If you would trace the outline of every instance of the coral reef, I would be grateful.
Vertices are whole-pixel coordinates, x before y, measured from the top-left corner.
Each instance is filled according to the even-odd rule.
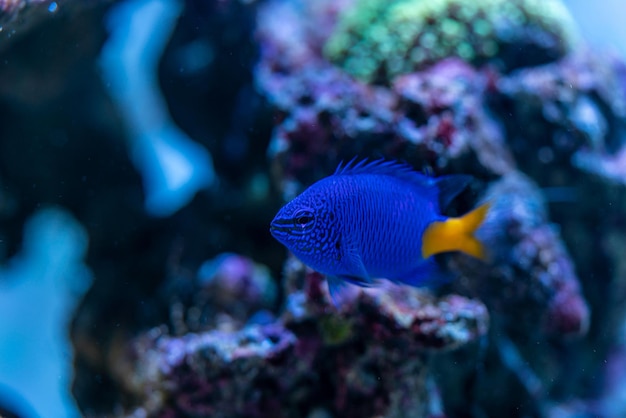
[[[486,221],[479,231],[479,236],[489,250],[492,261],[487,265],[464,256],[454,255],[449,258],[450,267],[463,276],[451,285],[458,288],[466,286],[472,287],[461,292],[479,295],[489,308],[505,314],[500,316],[514,322],[518,330],[523,326],[531,330],[536,329],[539,323],[547,331],[565,335],[586,334],[589,323],[589,310],[582,296],[578,280],[571,260],[561,241],[556,227],[548,223],[545,205],[540,190],[528,179],[516,171],[491,184],[483,198],[492,204]],[[503,299],[502,294],[508,295]]]
[[[200,334],[190,334],[177,338],[162,336],[157,328],[134,343],[132,357],[127,358],[128,363],[121,362],[117,371],[127,390],[142,399],[141,414],[137,409],[131,413],[158,417],[181,416],[284,416],[289,400],[294,399],[302,389],[298,384],[306,370],[298,367],[297,358],[294,354],[296,339],[292,333],[278,325],[248,327],[236,332],[224,332],[216,331]],[[128,373],[128,366],[134,372]]]
[[[624,82],[625,68],[623,62],[614,58],[581,51],[557,62],[538,67],[525,69],[498,79],[488,98],[493,109],[504,123],[507,139],[514,153],[530,157],[521,161],[523,171],[531,173],[535,177],[540,176],[539,171],[548,167],[568,167],[573,156],[575,164],[591,171],[602,171],[600,167],[594,167],[595,158],[616,158],[624,143],[626,104],[624,97]]]
[[[592,306],[588,338],[580,341],[582,347],[576,355],[583,359],[588,352],[603,353],[594,359],[607,358],[615,349],[615,340],[621,339],[624,295],[622,285],[621,258],[618,254],[622,239],[618,237],[623,227],[625,209],[622,170],[618,163],[624,148],[625,107],[624,62],[609,55],[581,51],[558,62],[541,67],[527,69],[499,78],[489,96],[490,106],[502,121],[508,141],[521,169],[530,176],[542,187],[549,202],[550,218],[559,225],[560,233],[568,247],[588,303]],[[593,384],[594,378],[571,370],[568,384],[561,383],[562,387],[557,391],[571,391],[576,384]],[[606,398],[598,397],[597,407],[612,409]],[[613,366],[596,366],[602,373],[611,374]]]
[[[488,328],[488,311],[479,301],[453,295],[437,299],[427,292],[388,284],[376,289],[352,289],[339,313],[334,310],[324,278],[292,258],[288,261],[285,273],[286,306],[279,320],[268,325],[248,324],[239,329],[206,331],[174,338],[159,327],[137,338],[131,349],[110,360],[117,380],[140,407],[129,407],[129,413],[159,416],[252,416],[265,417],[314,416],[323,412],[332,416],[358,417],[372,415],[399,417],[410,415],[425,416],[430,413],[427,375],[431,353],[465,346],[484,336]],[[237,271],[231,269],[222,272],[223,280],[239,281]],[[239,301],[254,303],[255,298],[249,293]]]
[[[32,243],[23,239],[23,226],[41,207],[60,206],[83,226],[89,240],[84,262],[93,274],[93,283],[77,308],[70,327],[74,356],[54,365],[74,365],[73,395],[83,416],[432,417],[500,417],[621,416],[624,412],[624,335],[626,312],[624,129],[626,121],[626,68],[621,60],[583,49],[564,6],[555,0],[483,0],[471,3],[458,0],[279,0],[257,1],[221,0],[145,1],[142,6],[165,6],[148,21],[147,44],[130,32],[143,8],[122,8],[115,25],[107,12],[114,1],[0,1],[0,63],[0,98],[0,261],[7,263]],[[271,238],[267,225],[282,203],[354,156],[403,160],[427,174],[471,173],[475,179],[445,212],[453,217],[489,200],[492,208],[480,234],[491,252],[485,264],[459,254],[437,255],[437,263],[452,280],[436,289],[409,288],[384,281],[374,288],[345,287],[339,309],[332,305],[324,276],[306,268]],[[195,149],[212,156],[212,188],[197,184],[183,200],[149,213],[150,190],[143,169],[181,175],[163,178],[188,184],[187,171],[167,170],[172,157],[188,157]],[[1,387],[0,414],[42,409],[33,400]],[[128,151],[143,135],[151,138],[143,166]],[[117,58],[136,47],[147,54],[134,63]],[[159,141],[163,123],[183,141]],[[39,244],[55,252],[61,245],[39,233]],[[1,300],[12,301],[4,276],[0,276]],[[188,159],[181,167],[207,169]],[[133,89],[123,89],[126,78],[133,78]],[[0,361],[0,370],[19,364]],[[59,299],[38,295],[50,305]],[[67,279],[83,277],[69,271]],[[68,342],[58,335],[57,346]]]
[[[504,70],[549,62],[564,56],[573,46],[576,36],[573,22],[565,6],[558,0],[541,1],[529,0],[491,0],[471,2],[456,0],[437,0],[433,1],[413,0],[358,0],[342,12],[338,23],[324,46],[325,55],[351,75],[367,82],[388,83],[401,74],[411,73],[437,61],[450,57],[458,57],[466,61],[481,64],[488,60],[496,63]]]
[[[274,163],[275,175],[284,183],[280,186],[288,198],[307,184],[329,172],[341,162],[355,155],[372,156],[383,154],[414,161],[419,167],[437,172],[468,171],[487,177],[502,175],[515,167],[513,160],[494,121],[489,117],[480,96],[488,80],[460,60],[451,59],[443,61],[426,71],[399,77],[391,89],[367,86],[358,83],[332,67],[321,65],[300,71],[291,76],[271,72],[272,63],[262,63],[259,68],[258,84],[265,89],[270,99],[283,113],[281,120],[274,131],[269,151]]]
[[[325,279],[321,275],[306,268],[294,258],[290,258],[286,264],[284,281],[287,291],[284,316],[287,326],[296,329],[303,326],[316,325],[322,338],[335,344],[348,340],[368,341],[372,338],[379,342],[410,348],[439,350],[456,348],[479,338],[485,334],[488,328],[488,313],[481,302],[454,295],[437,299],[427,290],[406,287],[383,281],[373,288],[365,288],[350,286],[346,289],[340,307],[334,308]],[[375,330],[375,335],[371,334],[370,330]]]
[[[484,302],[492,316],[488,348],[474,360],[483,365],[451,369],[445,360],[436,360],[433,374],[447,376],[433,383],[441,388],[444,411],[465,411],[471,398],[477,415],[508,416],[542,414],[547,404],[567,406],[559,400],[585,393],[594,373],[566,367],[558,358],[589,362],[599,371],[603,356],[611,350],[607,335],[618,332],[613,324],[624,314],[614,307],[607,309],[602,300],[616,287],[605,284],[618,281],[607,244],[599,247],[597,241],[623,222],[624,207],[619,189],[623,137],[625,87],[622,61],[580,49],[573,52],[575,34],[565,13],[551,36],[552,41],[564,36],[563,49],[517,55],[521,61],[509,61],[505,46],[492,55],[467,60],[474,64],[489,62],[490,66],[476,67],[446,54],[416,66],[405,59],[395,73],[387,70],[394,51],[377,42],[398,29],[389,23],[395,3],[408,7],[421,2],[356,2],[326,9],[326,13],[271,3],[260,18],[261,60],[257,68],[257,83],[277,109],[278,116],[269,151],[278,185],[287,200],[300,192],[304,186],[332,172],[335,164],[354,155],[400,158],[429,173],[472,173],[476,178],[471,191],[457,199],[451,212],[461,214],[485,199],[493,202],[490,220],[480,233],[492,251],[492,260],[485,265],[460,254],[440,257],[440,261],[457,279],[437,292],[467,295]],[[333,57],[326,39],[309,34],[312,23],[300,24],[298,20],[318,20],[324,29],[348,43]],[[345,63],[359,52],[376,63],[355,75]],[[266,25],[279,20],[281,13],[289,14],[297,31],[271,32]],[[481,395],[496,384],[510,400],[505,406]],[[508,28],[529,36],[539,28],[528,20]],[[467,394],[450,382],[463,382],[471,388]],[[585,196],[594,196],[598,205],[585,204]],[[457,361],[454,352],[437,358]],[[517,37],[517,47],[524,51],[525,41]],[[514,404],[525,404],[522,411],[508,408]],[[478,379],[476,368],[486,368]],[[357,108],[359,120],[351,115]],[[600,212],[609,216],[600,221]]]

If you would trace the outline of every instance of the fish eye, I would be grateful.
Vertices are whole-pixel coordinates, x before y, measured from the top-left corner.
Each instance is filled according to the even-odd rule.
[[[297,215],[293,218],[295,219],[295,224],[298,226],[303,227],[309,224],[314,220],[313,213],[309,211],[302,211],[302,212],[295,214]]]
[[[306,215],[302,215],[296,219],[296,222],[301,225],[303,225],[307,224],[313,220],[312,216]]]

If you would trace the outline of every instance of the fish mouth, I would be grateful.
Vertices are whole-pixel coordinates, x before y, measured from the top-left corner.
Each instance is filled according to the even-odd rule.
[[[287,223],[275,220],[271,222],[270,227],[270,233],[276,238],[285,237],[290,232],[292,227],[292,223],[291,222]]]
[[[289,219],[277,219],[275,218],[270,224],[270,230],[288,230],[293,228],[294,224],[293,220]]]

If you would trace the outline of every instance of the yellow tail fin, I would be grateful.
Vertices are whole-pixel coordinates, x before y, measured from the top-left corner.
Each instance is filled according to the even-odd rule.
[[[436,221],[430,224],[426,229],[422,238],[422,257],[425,259],[435,254],[451,251],[460,251],[480,259],[485,260],[486,256],[484,247],[480,241],[474,237],[474,233],[484,221],[490,206],[488,202],[459,218],[449,218],[444,221]]]

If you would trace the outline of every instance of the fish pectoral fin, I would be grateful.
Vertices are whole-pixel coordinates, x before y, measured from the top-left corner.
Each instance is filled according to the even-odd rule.
[[[449,218],[443,221],[436,221],[431,223],[426,229],[422,237],[422,256],[425,260],[435,254],[452,251],[460,251],[479,259],[486,260],[487,256],[484,246],[474,235],[476,231],[483,223],[489,210],[490,204],[486,203],[459,218]]]
[[[338,276],[346,278],[347,281],[354,283],[360,286],[370,286],[372,281],[365,267],[357,246],[351,242],[347,241],[344,248],[345,252],[344,263],[342,270],[349,273],[338,274]]]

